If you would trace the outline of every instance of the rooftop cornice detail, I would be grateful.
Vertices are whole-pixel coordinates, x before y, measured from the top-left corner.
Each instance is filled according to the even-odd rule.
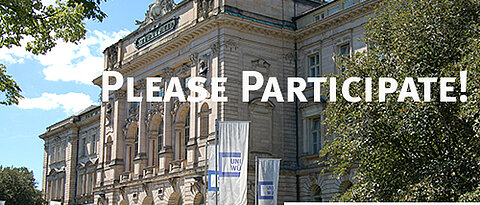
[[[155,2],[149,5],[149,9],[147,11],[145,15],[145,19],[142,21],[136,21],[136,25],[140,25],[140,27],[142,27],[153,22],[154,22],[161,17],[175,9],[177,5],[175,4],[173,0],[155,0]]]
[[[295,38],[295,31],[288,29],[284,29],[269,25],[264,24],[240,17],[222,13],[222,14],[213,17],[208,20],[195,24],[195,22],[187,26],[184,26],[179,30],[168,35],[163,38],[151,43],[151,47],[144,48],[137,51],[138,53],[134,54],[129,57],[124,59],[122,67],[117,70],[123,74],[126,74],[139,67],[146,65],[162,56],[190,43],[191,39],[209,32],[213,29],[220,27],[227,27],[242,28],[240,29],[271,36],[275,36],[281,38]],[[162,40],[164,43],[159,44]]]
[[[296,39],[301,39],[311,34],[319,31],[333,24],[364,12],[373,11],[373,8],[382,0],[372,0],[368,1],[363,2],[365,3],[358,4],[347,9],[344,9],[330,16],[325,17],[325,18],[301,28],[296,31]]]

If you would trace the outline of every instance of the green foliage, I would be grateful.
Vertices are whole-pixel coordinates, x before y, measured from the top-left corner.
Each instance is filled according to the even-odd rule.
[[[12,78],[12,76],[6,74],[6,69],[5,65],[1,64],[0,65],[0,92],[4,93],[5,95],[5,99],[1,101],[0,100],[0,104],[7,105],[18,104],[18,99],[23,98],[20,94],[21,90],[20,88]]]
[[[40,0],[0,0],[0,48],[4,47],[9,48],[16,46],[25,46],[26,50],[37,55],[46,53],[56,46],[56,41],[60,39],[66,42],[70,42],[77,43],[85,37],[86,31],[84,20],[89,19],[102,21],[107,15],[101,11],[99,6],[101,2],[107,0],[57,0],[55,5],[44,6]],[[13,103],[17,105],[20,89],[9,89],[13,94],[6,94],[8,103],[2,103],[9,105]],[[3,82],[3,79],[12,79],[1,72],[0,76],[2,83],[7,85],[12,83],[8,81]]]
[[[349,103],[339,96],[337,102],[329,104],[325,112],[327,118],[325,122],[329,127],[329,135],[338,136],[321,150],[320,156],[329,156],[329,160],[324,163],[334,169],[337,174],[343,174],[354,166],[358,166],[354,185],[337,200],[347,201],[480,201],[480,130],[480,81],[479,65],[480,43],[479,35],[480,5],[479,0],[386,0],[380,4],[375,16],[369,20],[365,27],[366,35],[365,42],[371,46],[368,52],[358,53],[349,58],[342,59],[342,67],[347,68],[338,78],[338,86],[343,84],[344,80],[350,77],[373,77],[373,102]],[[432,102],[415,102],[409,97],[406,102],[397,102],[398,92],[388,95],[385,103],[378,103],[378,77],[394,77],[401,85],[406,77],[457,77],[462,70],[468,70],[467,93],[460,93],[460,82],[455,83],[455,91],[448,94],[458,98],[462,94],[468,95],[468,102],[445,103],[439,101],[439,83],[433,84],[432,91]],[[361,96],[365,100],[365,81],[353,85],[350,90],[352,96]],[[423,100],[423,84],[417,83],[418,92]],[[341,86],[336,92],[341,93]]]
[[[45,204],[44,199],[43,201],[41,191],[37,190],[35,181],[32,170],[31,172],[26,168],[14,168],[6,167],[4,168],[0,166],[0,200],[6,201],[6,204],[29,205],[36,205]]]

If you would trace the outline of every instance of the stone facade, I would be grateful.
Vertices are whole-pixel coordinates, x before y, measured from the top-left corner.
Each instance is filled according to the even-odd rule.
[[[241,71],[258,71],[265,77],[276,77],[282,88],[286,88],[287,77],[310,77],[342,72],[335,64],[335,55],[349,55],[366,49],[366,45],[358,39],[364,35],[363,26],[378,0],[339,0],[328,2],[305,0],[185,0],[177,4],[167,0],[158,0],[150,6],[144,21],[137,21],[140,28],[105,50],[105,70],[113,70],[135,79],[135,96],[145,96],[145,78],[150,77],[162,77],[162,90],[155,94],[161,96],[172,77],[179,77],[184,86],[190,77],[202,76],[208,79],[203,86],[210,90],[212,77],[228,77],[224,96],[228,97],[228,103],[213,103],[210,96],[200,103],[184,103],[176,101],[161,103],[147,103],[145,99],[137,103],[128,103],[126,84],[118,91],[110,93],[108,102],[102,103],[91,129],[96,129],[96,152],[88,157],[78,157],[80,152],[75,147],[82,147],[81,134],[91,127],[74,125],[61,126],[41,136],[46,142],[44,185],[46,198],[50,200],[60,199],[69,204],[204,204],[204,188],[205,144],[214,141],[215,121],[250,121],[248,197],[250,205],[254,203],[254,156],[282,158],[279,186],[279,204],[288,201],[327,201],[353,183],[354,168],[349,175],[339,179],[328,173],[322,174],[317,153],[325,139],[326,128],[321,123],[324,118],[321,114],[326,103],[313,103],[313,88],[309,86],[305,92],[309,103],[282,103],[272,98],[267,102],[260,102],[261,92],[251,92],[249,103],[241,102]],[[66,156],[73,159],[51,164],[49,160],[53,152],[49,152],[50,147],[66,142]],[[49,189],[58,179],[66,181],[64,189]],[[100,86],[102,82],[100,77],[93,82]],[[93,188],[87,183],[94,179]],[[73,116],[60,124],[79,116]]]
[[[95,174],[98,163],[98,155],[100,146],[99,142],[100,136],[98,132],[99,128],[100,106],[92,106],[70,117],[47,128],[46,132],[39,137],[45,140],[44,169],[42,188],[46,201],[59,201],[68,204],[76,204],[93,203],[93,188],[95,185]]]

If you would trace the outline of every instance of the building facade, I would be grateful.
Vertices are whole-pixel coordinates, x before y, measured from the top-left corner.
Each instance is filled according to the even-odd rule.
[[[96,168],[98,164],[98,157],[100,145],[99,124],[100,110],[100,106],[90,106],[90,107],[70,117],[47,128],[46,132],[40,136],[45,142],[44,167],[42,189],[44,194],[44,198],[48,201],[63,202],[66,204],[78,204],[93,203],[93,187],[95,186]]]
[[[328,173],[322,174],[317,154],[326,140],[322,112],[326,103],[313,103],[313,87],[309,85],[305,92],[309,102],[303,103],[277,102],[273,97],[267,102],[260,102],[263,92],[251,92],[247,103],[242,102],[241,89],[242,71],[258,71],[266,78],[276,76],[282,88],[286,88],[287,77],[317,77],[342,72],[336,65],[336,55],[348,55],[368,49],[360,39],[364,34],[363,26],[369,16],[373,14],[377,0],[338,0],[329,2],[308,0],[185,0],[177,4],[170,0],[158,0],[151,4],[143,21],[138,21],[138,29],[105,50],[105,70],[120,72],[124,77],[135,77],[134,95],[144,97],[142,102],[127,102],[127,82],[120,90],[110,93],[108,102],[102,103],[90,127],[73,121],[74,116],[52,126],[41,136],[46,142],[43,191],[48,200],[60,200],[66,204],[203,204],[205,183],[204,176],[206,142],[213,142],[215,135],[215,121],[250,121],[248,197],[250,205],[254,203],[254,156],[282,158],[278,197],[279,204],[288,201],[327,201],[353,184],[353,172],[341,179]],[[150,77],[162,77],[161,89],[155,96],[163,96],[173,76],[179,77],[184,89],[190,77],[204,76],[207,80],[203,85],[209,91],[213,85],[212,77],[227,77],[224,95],[229,98],[227,103],[212,102],[211,96],[199,103],[181,102],[174,98],[171,102],[146,103],[145,78]],[[50,159],[57,154],[57,145],[65,149],[66,160],[58,162]],[[83,140],[83,136],[92,136],[87,127],[95,130],[96,137]],[[93,81],[101,87],[102,81],[101,76]],[[95,152],[87,152],[90,147],[95,147]],[[282,89],[282,95],[286,96],[286,89]],[[67,123],[71,119],[69,126],[59,125]]]

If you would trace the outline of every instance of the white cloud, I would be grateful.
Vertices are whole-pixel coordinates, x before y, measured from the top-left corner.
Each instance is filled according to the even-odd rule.
[[[41,2],[46,6],[52,5],[56,4],[56,0],[42,0]]]
[[[40,63],[46,67],[43,71],[46,77],[45,80],[58,81],[73,81],[87,84],[91,84],[93,79],[101,75],[104,65],[103,50],[108,46],[114,43],[130,32],[125,30],[113,33],[102,32],[96,30],[87,35],[86,39],[82,41],[77,45],[71,43],[59,42],[55,48],[50,52],[45,55],[36,57]]]
[[[42,0],[40,1],[44,4],[43,5],[47,6],[56,4],[56,0]]]
[[[110,45],[116,42],[123,37],[130,33],[128,30],[122,30],[118,32],[108,32],[95,30],[87,33],[86,39],[82,40],[78,45],[71,43],[66,43],[62,41],[57,42],[57,45],[49,52],[45,55],[34,56],[20,47],[15,47],[10,49],[4,48],[0,48],[0,61],[4,61],[8,64],[24,63],[25,59],[36,59],[41,65],[46,67],[43,70],[46,80],[55,81],[63,81],[68,82],[70,81],[92,85],[92,80],[97,77],[100,76],[104,66],[103,50]]]
[[[64,112],[70,115],[79,111],[91,105],[95,104],[88,95],[81,93],[75,93],[71,92],[66,94],[61,95],[50,93],[43,93],[41,97],[35,98],[25,98],[19,101],[18,108],[23,109],[34,109],[51,110],[60,108],[64,110]]]
[[[25,50],[23,47],[13,47],[9,49],[5,47],[1,47],[3,48],[0,48],[0,61],[2,61],[8,64],[18,64],[24,63],[25,59],[32,59],[33,57],[33,55]]]

